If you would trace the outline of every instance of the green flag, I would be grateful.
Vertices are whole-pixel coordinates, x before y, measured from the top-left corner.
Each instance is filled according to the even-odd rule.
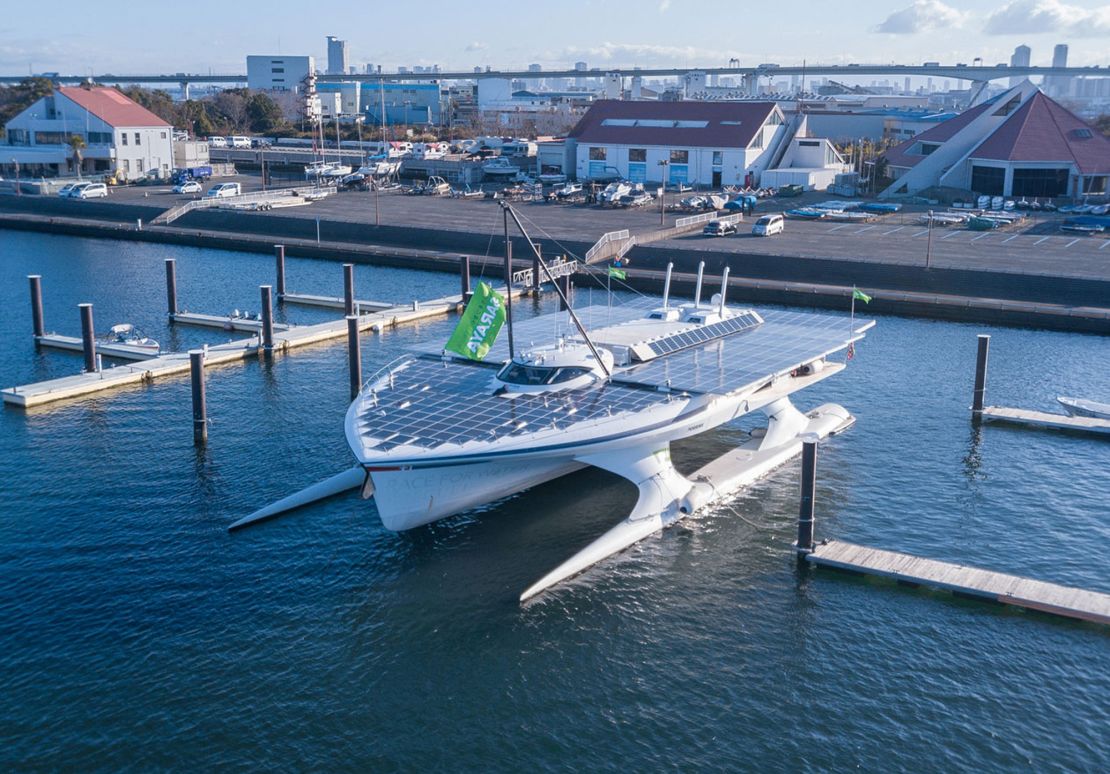
[[[457,326],[445,346],[446,350],[474,360],[482,360],[492,346],[505,320],[506,315],[503,298],[488,283],[480,282],[475,290]]]
[[[865,303],[868,303],[873,299],[857,288],[853,288],[853,299],[861,301]]]
[[[608,269],[608,276],[614,278],[621,280],[627,280],[627,273],[621,269],[620,269],[611,265]]]

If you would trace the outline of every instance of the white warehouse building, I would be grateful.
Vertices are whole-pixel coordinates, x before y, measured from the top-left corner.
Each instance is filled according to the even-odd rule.
[[[619,177],[635,182],[687,183],[718,188],[724,185],[759,185],[761,174],[781,158],[792,133],[780,108],[774,102],[661,102],[604,100],[595,103],[568,136],[568,144],[573,141],[577,179],[581,181]]]
[[[303,83],[308,76],[315,73],[315,65],[313,56],[249,55],[246,59],[248,88],[253,90],[274,91],[286,90],[296,92],[300,92]]]
[[[173,164],[172,126],[114,88],[89,85],[77,87],[60,87],[52,94],[38,100],[7,123],[4,144],[0,149],[0,166],[6,174],[14,174],[17,164],[20,176],[61,176],[115,172],[122,179],[133,180],[152,174],[167,176]],[[71,139],[76,136],[84,139],[85,147],[80,152],[80,171]]]

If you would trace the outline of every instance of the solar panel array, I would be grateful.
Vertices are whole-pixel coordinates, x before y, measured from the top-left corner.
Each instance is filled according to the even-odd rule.
[[[750,311],[745,311],[733,317],[714,323],[675,333],[651,342],[647,345],[657,357],[666,355],[749,329],[760,325],[760,318]]]
[[[489,441],[514,437],[544,429],[561,430],[578,423],[627,412],[635,412],[669,401],[667,393],[608,382],[589,389],[566,390],[542,395],[521,394],[511,399],[494,395],[494,369],[483,365],[429,358],[413,358],[403,369],[395,373],[392,385],[378,389],[376,405],[367,404],[359,417],[359,429],[369,448],[386,451],[405,445],[428,449],[475,440]]]
[[[848,320],[842,316],[783,311],[765,311],[763,324],[741,335],[723,338],[703,346],[675,353],[635,367],[614,377],[621,382],[652,386],[669,385],[671,389],[697,393],[730,393],[746,387],[758,386],[771,375],[784,373],[824,355],[846,348],[851,339]],[[853,325],[856,335],[872,325],[873,321],[857,319]]]

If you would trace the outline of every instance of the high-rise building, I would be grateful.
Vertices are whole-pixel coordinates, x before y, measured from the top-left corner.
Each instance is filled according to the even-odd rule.
[[[341,40],[334,36],[327,36],[328,62],[327,73],[342,75],[347,73],[349,65],[348,58],[348,41]]]
[[[586,72],[587,68],[587,62],[575,62],[574,69],[578,72]],[[581,76],[577,76],[575,79],[575,87],[580,89],[585,87],[586,83],[585,78]]]
[[[1010,67],[1029,67],[1031,59],[1031,50],[1029,46],[1024,45],[1020,45],[1015,48],[1010,61]],[[1009,86],[1013,88],[1024,80],[1026,76],[1022,75],[1009,78]]]
[[[1047,91],[1054,97],[1067,96],[1070,90],[1070,79],[1066,76],[1048,76],[1046,80]],[[1053,54],[1052,67],[1067,67],[1068,48],[1068,44],[1059,44],[1054,47]]]

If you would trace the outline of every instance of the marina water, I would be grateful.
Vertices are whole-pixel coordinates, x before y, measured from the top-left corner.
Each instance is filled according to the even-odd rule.
[[[712,512],[683,522],[522,608],[520,590],[629,513],[636,490],[618,477],[589,469],[483,509],[400,535],[384,530],[370,503],[352,493],[236,535],[225,527],[256,508],[352,464],[341,426],[348,390],[345,347],[338,343],[208,371],[210,442],[201,452],[192,447],[188,379],[175,378],[40,410],[0,410],[0,676],[0,764],[7,770],[156,768],[407,769],[726,768],[744,770],[1107,770],[1110,766],[1110,637],[1105,629],[826,571],[798,570],[792,551],[798,492],[797,465],[787,466]],[[818,470],[817,534],[1110,592],[1106,515],[1110,448],[1104,440],[1002,427],[971,428],[968,413],[977,332],[993,334],[988,403],[1052,410],[1057,393],[1110,400],[1110,343],[1094,336],[882,317],[844,373],[796,396],[801,409],[834,400],[858,415],[856,427],[822,446]],[[5,387],[78,372],[81,356],[33,348],[26,274],[43,274],[47,330],[79,334],[78,302],[93,301],[98,330],[131,321],[174,351],[227,338],[217,331],[165,326],[163,258],[177,258],[180,307],[210,313],[258,309],[258,284],[273,282],[272,256],[4,232],[0,270],[0,381]],[[453,275],[358,266],[358,297],[402,302],[456,291]],[[442,318],[363,339],[364,374],[372,373],[417,341],[446,339],[455,321]],[[290,291],[337,295],[343,285],[337,263],[288,259]],[[678,466],[691,470],[741,440],[753,419],[677,445]],[[302,323],[328,319],[333,313],[286,306],[276,319]]]

